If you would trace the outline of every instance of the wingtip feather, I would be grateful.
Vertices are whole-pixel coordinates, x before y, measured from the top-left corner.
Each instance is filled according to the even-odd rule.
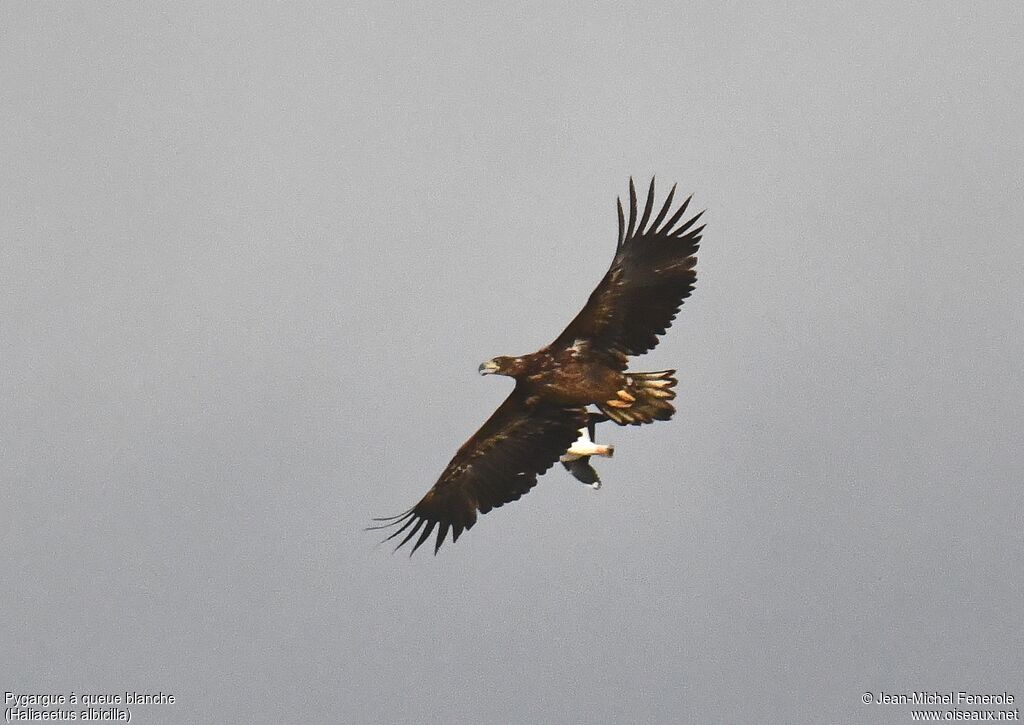
[[[655,178],[652,176],[647,198],[644,209],[637,227],[638,234],[644,234],[645,228],[650,216],[653,206],[655,191]]]
[[[420,537],[410,552],[409,556],[411,557],[422,544],[429,538],[437,523],[436,521],[429,521],[427,526],[424,529]]]
[[[415,518],[410,521],[415,521],[416,525],[411,529],[403,540],[397,545],[393,551],[396,552],[403,546],[418,532],[425,522],[425,519],[419,518]],[[400,532],[396,532],[396,534]]]
[[[635,224],[637,217],[637,200],[634,182],[631,175],[629,181],[630,203],[630,207],[628,227],[626,234],[626,238],[629,239],[633,237],[635,230]]]
[[[618,229],[617,250],[621,248],[624,242],[624,230],[625,232],[624,223],[624,215],[621,198],[617,198],[616,202],[617,208]]]
[[[669,220],[658,232],[660,234],[674,235],[675,233],[673,229],[675,225],[684,214],[692,198],[692,194],[686,198]]]
[[[682,238],[690,228],[701,218],[705,211],[702,210],[683,224],[679,229],[673,232],[673,236]]]
[[[442,522],[438,528],[438,533],[434,549],[434,555],[436,556],[444,542],[450,526],[450,524],[446,522]]]
[[[660,224],[667,214],[668,210],[669,210],[676,191],[677,185],[673,184],[660,211],[650,227],[652,232],[657,233]]]

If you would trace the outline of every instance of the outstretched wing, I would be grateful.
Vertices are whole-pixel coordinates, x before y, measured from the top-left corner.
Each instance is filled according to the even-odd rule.
[[[619,229],[616,253],[606,274],[593,292],[582,310],[554,342],[552,347],[569,347],[580,341],[589,341],[593,351],[609,353],[622,370],[628,356],[640,355],[652,349],[671,324],[685,299],[692,293],[696,279],[696,254],[704,225],[694,228],[703,211],[677,226],[691,199],[686,199],[666,222],[675,192],[674,185],[657,215],[651,221],[656,187],[652,178],[645,206],[639,219],[635,186],[630,178],[629,218],[627,227],[621,200],[617,204]]]
[[[396,550],[420,533],[411,553],[421,546],[437,527],[435,555],[451,529],[453,542],[476,522],[477,512],[484,514],[504,504],[518,499],[535,485],[537,476],[545,472],[573,442],[587,419],[585,409],[564,408],[538,403],[529,405],[518,387],[471,438],[457,452],[437,482],[413,508],[393,518],[376,520],[390,522],[373,528],[400,526],[388,539],[408,531]]]

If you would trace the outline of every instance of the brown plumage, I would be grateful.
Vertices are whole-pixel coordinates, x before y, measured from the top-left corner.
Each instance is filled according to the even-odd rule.
[[[580,312],[552,344],[531,355],[495,358],[480,365],[480,374],[504,374],[516,379],[516,388],[481,428],[459,449],[435,485],[413,508],[372,528],[399,526],[387,539],[406,534],[396,549],[416,537],[413,553],[436,531],[435,554],[451,530],[453,543],[480,515],[521,497],[535,485],[537,476],[547,471],[572,444],[588,421],[587,405],[594,405],[619,425],[638,425],[673,417],[674,371],[634,372],[626,370],[628,358],[650,351],[666,331],[695,285],[695,256],[704,226],[694,227],[701,213],[677,226],[691,200],[687,198],[669,218],[675,185],[652,220],[655,189],[653,178],[640,219],[634,184],[630,178],[628,224],[620,200],[617,205],[619,230],[615,255],[609,269]]]

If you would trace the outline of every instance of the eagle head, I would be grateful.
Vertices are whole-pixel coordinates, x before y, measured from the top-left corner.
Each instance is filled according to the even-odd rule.
[[[496,374],[511,376],[516,376],[521,370],[523,361],[520,357],[499,356],[485,362],[480,365],[478,370],[481,375]]]

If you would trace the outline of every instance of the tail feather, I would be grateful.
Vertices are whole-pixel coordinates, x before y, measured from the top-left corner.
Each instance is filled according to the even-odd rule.
[[[677,383],[674,369],[654,372],[627,372],[623,390],[617,391],[616,398],[597,404],[598,408],[618,425],[639,425],[659,420],[669,420],[675,412],[674,406],[669,402],[676,397],[674,387]]]

